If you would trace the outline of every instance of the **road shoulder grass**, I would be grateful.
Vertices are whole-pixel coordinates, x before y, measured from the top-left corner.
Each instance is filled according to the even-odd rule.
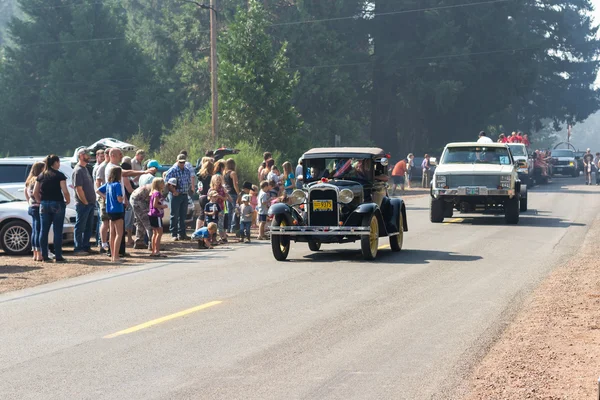
[[[600,246],[597,241],[600,236],[600,218],[594,221],[579,252],[571,261],[553,271],[534,292],[516,318],[504,332],[474,371],[469,382],[469,393],[465,398],[469,400],[518,399],[592,399],[598,396],[598,378],[600,374]]]

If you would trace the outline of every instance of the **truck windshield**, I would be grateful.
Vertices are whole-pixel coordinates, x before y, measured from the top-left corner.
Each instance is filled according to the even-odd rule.
[[[527,155],[526,149],[525,146],[521,145],[509,145],[512,155],[518,157],[526,157]]]
[[[441,164],[460,164],[465,163],[474,164],[479,163],[484,164],[507,165],[511,164],[510,156],[507,149],[503,147],[496,147],[475,146],[471,147],[451,147],[447,148],[442,157]]]
[[[575,157],[575,153],[571,150],[567,150],[563,149],[564,150],[554,150],[550,153],[554,157],[566,157],[573,158]]]
[[[345,158],[339,158],[313,159],[306,159],[304,162],[304,181],[307,182],[318,180],[323,178],[336,179],[367,180],[372,178],[372,164],[371,159]]]

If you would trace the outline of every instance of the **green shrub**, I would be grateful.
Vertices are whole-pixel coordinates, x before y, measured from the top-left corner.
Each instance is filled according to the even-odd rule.
[[[239,142],[233,148],[240,150],[240,153],[235,155],[229,156],[234,159],[236,163],[236,169],[240,186],[241,186],[244,181],[249,181],[257,185],[259,184],[258,180],[257,171],[259,166],[263,161],[263,154],[266,150],[260,148],[256,143],[243,142]],[[280,166],[283,163],[281,153],[277,151],[272,151],[274,160],[276,161],[276,165]]]

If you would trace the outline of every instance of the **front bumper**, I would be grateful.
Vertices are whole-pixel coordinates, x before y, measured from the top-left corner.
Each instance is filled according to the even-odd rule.
[[[515,190],[511,189],[492,189],[484,187],[478,187],[472,188],[461,187],[454,189],[442,189],[436,188],[432,189],[432,194],[434,197],[455,196],[505,196],[510,197],[515,195]],[[471,190],[473,189],[477,189],[477,193],[473,193],[472,191],[468,193],[467,189]]]
[[[339,227],[335,226],[331,227],[321,226],[275,226],[270,228],[271,235],[276,235],[299,236],[303,235],[308,236],[345,236],[366,235],[370,235],[370,227],[364,227],[360,226],[352,227]]]

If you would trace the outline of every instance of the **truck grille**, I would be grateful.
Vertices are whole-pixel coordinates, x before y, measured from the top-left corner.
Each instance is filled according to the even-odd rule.
[[[447,184],[450,188],[465,187],[480,187],[495,188],[499,186],[500,182],[500,176],[473,175],[453,175],[447,177]]]
[[[338,226],[338,214],[337,191],[333,189],[317,190],[314,189],[309,192],[309,226]],[[331,201],[332,206],[332,210],[322,211],[315,211],[315,201],[324,201],[326,202]]]
[[[570,161],[556,161],[555,164],[558,165],[569,165]]]

